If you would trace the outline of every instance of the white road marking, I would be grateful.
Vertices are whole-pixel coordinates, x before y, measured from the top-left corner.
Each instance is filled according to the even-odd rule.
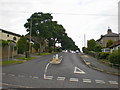
[[[118,82],[116,81],[109,81],[110,84],[118,84]]]
[[[44,77],[44,79],[46,79],[46,75],[47,69],[50,63],[48,63],[45,68]]]
[[[75,67],[74,72],[74,73],[85,74],[85,72],[79,68],[77,67]]]
[[[90,83],[91,83],[91,79],[83,79],[83,82]]]
[[[10,76],[16,76],[13,74],[7,74]]]
[[[73,81],[78,82],[78,78],[70,78],[70,81]]]
[[[18,77],[26,77],[23,75],[18,75]]]
[[[97,84],[98,83],[104,84],[106,83],[102,80],[95,80]]]
[[[34,76],[33,78],[38,79],[39,77]]]
[[[44,79],[52,80],[53,78],[53,76],[45,76]]]
[[[65,80],[65,77],[57,77],[57,80]]]

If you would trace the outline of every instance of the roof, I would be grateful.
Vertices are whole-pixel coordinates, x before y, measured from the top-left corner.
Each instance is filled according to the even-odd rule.
[[[115,33],[111,33],[109,34],[105,34],[104,37],[118,37],[119,35]]]
[[[113,47],[120,45],[120,40],[114,43],[114,44],[110,46],[110,48]]]
[[[19,34],[18,34],[8,31],[1,29],[0,30],[1,31],[5,33],[10,34],[20,37],[22,36]]]

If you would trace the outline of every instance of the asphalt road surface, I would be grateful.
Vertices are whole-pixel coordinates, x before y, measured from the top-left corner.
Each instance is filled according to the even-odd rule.
[[[14,65],[4,66],[2,69],[2,83],[1,83],[3,88],[118,88],[118,76],[116,76],[108,74],[94,70],[86,66],[81,59],[79,54],[67,53],[58,53],[60,54],[58,55],[63,57],[61,64],[55,65],[49,63],[50,60],[52,59],[53,55],[49,55],[40,57],[40,58],[29,61],[22,64],[18,64]]]

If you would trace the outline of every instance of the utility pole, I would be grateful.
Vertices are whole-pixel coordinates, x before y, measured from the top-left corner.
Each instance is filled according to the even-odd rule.
[[[86,35],[84,33],[84,47],[86,47]]]
[[[31,37],[32,25],[32,19],[31,17],[30,26],[30,37],[29,48],[29,53],[31,53]]]

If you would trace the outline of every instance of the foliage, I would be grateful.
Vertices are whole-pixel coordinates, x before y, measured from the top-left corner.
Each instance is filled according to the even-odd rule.
[[[96,45],[96,41],[94,39],[88,40],[87,45],[89,46],[87,47],[89,51],[94,51],[94,49]]]
[[[100,45],[96,44],[94,48],[94,51],[97,52],[101,52],[102,47]]]
[[[8,41],[4,40],[0,40],[1,45],[4,47],[7,45],[8,45]]]
[[[1,60],[0,65],[4,65],[15,64],[19,64],[24,63],[22,61],[14,60],[11,60],[7,61],[2,61]]]
[[[98,54],[98,58],[101,59],[108,59],[108,56],[111,54],[107,52],[101,52]]]
[[[109,59],[111,63],[115,64],[119,64],[120,66],[120,49],[117,50],[109,55],[108,59]]]
[[[29,42],[28,42],[26,37],[22,36],[21,37],[18,41],[17,43],[18,49],[18,53],[22,54],[27,51],[29,50]]]
[[[107,45],[106,43],[106,47],[110,47],[114,42],[113,40],[108,40]]]
[[[56,49],[55,44],[57,43],[61,43],[62,47],[62,49],[69,49],[74,50],[78,49],[79,50],[77,46],[76,46],[74,41],[70,38],[67,35],[65,31],[66,31],[63,26],[57,23],[57,21],[52,21],[53,17],[50,13],[44,13],[40,12],[32,14],[30,18],[28,18],[26,24],[25,22],[24,26],[27,30],[29,35],[30,33],[30,28],[31,30],[31,36],[37,37],[36,41],[38,45],[39,43],[40,45],[38,46],[45,45],[41,43],[46,43],[43,41],[48,40],[48,43],[49,49],[46,50],[50,50],[48,51],[51,52],[54,50],[55,53],[55,47]],[[37,45],[36,44],[35,48],[38,49]],[[41,48],[40,46],[39,48]]]

